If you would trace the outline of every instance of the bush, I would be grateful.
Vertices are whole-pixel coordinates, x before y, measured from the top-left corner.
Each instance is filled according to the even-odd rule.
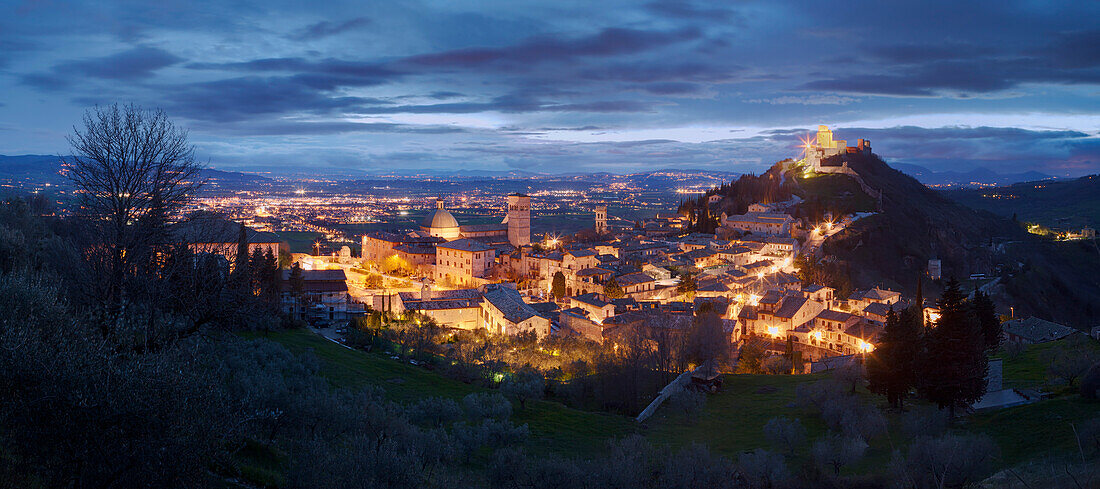
[[[1085,455],[1090,456],[1095,456],[1100,455],[1100,418],[1094,418],[1083,423],[1079,426],[1075,428],[1081,447]]]
[[[763,450],[743,453],[738,460],[738,470],[747,487],[757,489],[772,488],[783,484],[789,477],[783,456]]]
[[[839,475],[841,468],[860,462],[867,447],[867,443],[859,438],[830,434],[815,442],[811,450],[813,459],[818,468],[824,471],[831,469],[834,475]]]
[[[420,400],[407,407],[406,411],[410,421],[419,425],[435,428],[446,426],[461,419],[464,412],[454,400],[436,397],[428,397]]]
[[[770,419],[764,427],[764,433],[770,443],[776,448],[785,451],[788,456],[793,456],[797,448],[805,441],[806,435],[806,430],[798,419],[791,420],[784,417],[776,417]]]
[[[934,407],[923,407],[910,410],[902,415],[901,422],[903,431],[908,437],[913,438],[924,436],[938,436],[946,432],[949,422],[947,414],[944,410],[941,410]]]
[[[1087,399],[1097,399],[1100,395],[1100,362],[1090,367],[1081,380],[1080,390],[1081,392],[1081,396]]]
[[[474,393],[464,397],[462,401],[463,409],[470,420],[478,420],[486,418],[501,420],[507,420],[512,413],[512,405],[504,396],[499,393]]]
[[[996,447],[990,439],[984,436],[956,435],[949,434],[938,438],[920,437],[915,440],[904,457],[897,456],[891,464],[891,471],[895,480],[903,487],[911,487],[915,489],[953,487],[964,487],[975,484],[989,476],[992,471],[993,461],[996,454]]]
[[[772,375],[782,375],[791,373],[792,365],[790,359],[780,355],[774,355],[765,358],[762,363],[762,369],[764,373]]]
[[[676,412],[681,413],[685,416],[692,419],[699,415],[703,411],[706,401],[706,395],[698,390],[690,389],[685,388],[671,395],[668,399],[669,407]]]
[[[1025,352],[1026,348],[1022,343],[1016,342],[1006,342],[1002,348],[1005,358],[1010,359],[1014,359],[1019,357]]]
[[[1055,347],[1047,351],[1044,357],[1048,365],[1050,378],[1063,382],[1072,387],[1078,379],[1084,376],[1091,366],[1097,362],[1097,355],[1090,345],[1091,340],[1081,335],[1075,335],[1065,340]]]

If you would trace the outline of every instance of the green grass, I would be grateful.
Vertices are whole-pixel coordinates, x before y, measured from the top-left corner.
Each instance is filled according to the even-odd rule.
[[[803,191],[801,197],[808,200],[812,198],[823,199],[829,207],[843,213],[851,213],[865,211],[875,211],[877,207],[877,201],[866,194],[855,180],[846,175],[838,174],[816,174],[806,175],[798,174],[796,180]],[[850,192],[850,196],[840,197],[845,192]]]
[[[1005,354],[1003,350],[992,357],[1002,359],[1003,375],[1005,388],[1021,388],[1038,389],[1045,386],[1048,379],[1048,357],[1051,351],[1063,347],[1070,340],[1062,340],[1030,345],[1020,354],[1014,357]],[[1096,351],[1100,351],[1100,344],[1093,341],[1083,342]]]
[[[795,390],[799,384],[821,380],[823,375],[794,376],[726,375],[722,392],[709,396],[701,414],[692,421],[666,404],[641,427],[628,417],[576,410],[551,401],[529,402],[525,411],[515,406],[513,422],[527,424],[533,435],[526,447],[533,452],[586,457],[604,452],[608,440],[640,432],[653,443],[677,448],[700,442],[716,453],[735,459],[740,453],[769,446],[762,428],[772,417],[800,418],[811,442],[827,432],[821,417],[795,404]],[[484,392],[485,388],[452,380],[436,373],[391,359],[383,354],[350,350],[304,330],[275,332],[266,337],[283,345],[295,353],[311,353],[321,360],[321,374],[337,387],[354,388],[370,385],[381,386],[391,400],[406,403],[425,397],[436,396],[458,399],[472,392]],[[988,434],[1001,449],[1001,466],[1011,466],[1040,456],[1072,456],[1076,447],[1070,423],[1079,423],[1100,414],[1100,403],[1086,401],[1074,395],[1001,410],[980,413],[960,421],[958,431]],[[1041,357],[1053,344],[1034,345],[1017,357],[1004,360],[1004,375],[1006,386],[1045,381],[1046,369]],[[886,411],[890,435],[873,440],[864,461],[852,470],[861,473],[881,471],[895,448],[905,448],[897,412]],[[808,460],[809,442],[796,451],[792,464]],[[860,388],[859,395],[882,407],[884,401]],[[262,338],[256,333],[248,337]]]
[[[1003,464],[1009,466],[1048,455],[1057,457],[1077,454],[1077,444],[1071,425],[1078,425],[1087,420],[1100,416],[1100,402],[1087,400],[1077,396],[1068,396],[1010,408],[976,414],[963,426],[970,432],[983,433],[991,437],[1000,449]]]
[[[673,447],[682,447],[692,443],[702,443],[714,452],[736,460],[741,453],[762,448],[774,451],[778,449],[770,445],[764,433],[764,426],[774,417],[797,418],[807,431],[807,441],[798,448],[789,463],[794,467],[810,461],[810,445],[828,432],[819,414],[797,405],[795,392],[798,385],[815,382],[828,377],[820,374],[811,375],[779,376],[738,374],[725,376],[722,392],[708,396],[703,413],[696,420],[690,420],[681,413],[672,413],[672,408],[665,404],[650,421],[647,436],[652,442]],[[888,463],[901,429],[897,412],[884,411],[890,434],[870,441],[864,461],[844,471],[858,473],[877,472]],[[856,393],[872,403],[881,404],[881,399],[860,387]]]
[[[795,402],[795,387],[800,384],[821,379],[820,375],[804,376],[727,375],[723,379],[723,389],[717,394],[708,396],[704,410],[697,419],[691,420],[680,413],[674,413],[672,408],[666,404],[648,421],[647,437],[653,442],[677,447],[696,442],[704,443],[713,451],[736,458],[738,453],[768,446],[763,431],[764,426],[772,417],[800,418],[811,439],[825,433],[825,426],[818,417],[800,408],[787,406]]]
[[[488,391],[488,389],[450,379],[425,369],[392,359],[387,355],[348,349],[305,330],[293,330],[272,333],[266,337],[281,344],[296,354],[311,353],[321,361],[321,374],[337,387],[348,388],[359,388],[369,385],[382,386],[388,399],[404,403],[427,397],[444,397],[458,400],[471,393]],[[632,419],[621,416],[575,410],[556,402],[535,401],[527,403],[526,409],[521,410],[515,404],[512,419],[516,424],[527,424],[533,434],[526,447],[536,452],[586,456],[602,452],[609,440],[631,434],[638,428]],[[250,334],[249,337],[262,339],[262,335]]]
[[[316,232],[279,231],[278,235],[288,244],[291,253],[313,253],[313,242],[317,239],[323,236],[322,233]]]

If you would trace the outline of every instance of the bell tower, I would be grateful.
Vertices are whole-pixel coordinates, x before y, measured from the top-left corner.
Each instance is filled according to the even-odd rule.
[[[516,248],[530,244],[530,196],[523,194],[515,193],[507,196],[508,207],[507,212],[508,240]]]

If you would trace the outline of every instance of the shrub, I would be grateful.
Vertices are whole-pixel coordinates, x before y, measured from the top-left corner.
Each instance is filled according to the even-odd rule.
[[[738,471],[748,488],[772,488],[783,483],[789,477],[783,456],[764,450],[755,450],[757,451],[743,453],[738,460]]]
[[[1085,373],[1081,380],[1080,390],[1083,398],[1090,399],[1097,399],[1100,395],[1100,363],[1096,363]]]
[[[830,434],[814,443],[811,451],[814,462],[820,470],[832,469],[834,475],[839,475],[841,468],[860,462],[868,445],[859,438]]]
[[[683,389],[669,396],[668,402],[671,409],[684,415],[689,418],[694,418],[702,412],[706,402],[706,394],[692,389]]]
[[[798,419],[793,420],[783,417],[776,417],[770,419],[764,427],[764,431],[765,435],[771,444],[776,448],[785,451],[788,456],[793,456],[797,448],[805,441],[806,435],[806,430]]]
[[[761,369],[766,373],[772,375],[779,375],[790,374],[792,366],[790,359],[780,355],[775,355],[764,358]]]
[[[508,419],[512,413],[512,405],[504,396],[499,393],[474,393],[464,397],[462,401],[463,408],[468,418],[474,420],[479,420],[485,418],[504,420]]]
[[[462,418],[463,414],[462,410],[454,400],[436,397],[427,397],[420,400],[408,406],[406,410],[409,420],[414,423],[424,426],[436,428],[448,425]]]
[[[965,487],[977,483],[990,475],[996,450],[994,443],[986,436],[959,435],[948,434],[938,438],[920,437],[913,441],[904,457],[897,456],[891,464],[891,471],[895,480],[904,487],[911,487],[916,489],[954,487]]]

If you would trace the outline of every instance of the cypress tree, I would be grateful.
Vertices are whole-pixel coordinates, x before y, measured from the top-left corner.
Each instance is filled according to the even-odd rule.
[[[552,278],[551,293],[555,299],[560,300],[566,295],[566,283],[564,274],[560,271],[554,273]]]
[[[987,382],[988,359],[986,355],[985,340],[972,304],[967,301],[957,281],[951,278],[938,304],[941,316],[927,335],[923,355],[919,364],[919,391],[923,397],[943,408],[948,408],[953,420],[956,408],[965,408],[980,399],[985,393]]]
[[[891,309],[888,313],[883,335],[874,351],[867,359],[868,390],[884,395],[893,408],[902,408],[905,399],[917,382],[917,361],[921,351],[922,313],[919,307],[912,307],[904,310],[899,314]]]
[[[236,253],[234,257],[233,274],[234,286],[239,289],[246,289],[250,280],[249,265],[250,254],[246,228],[244,225],[240,225]]]
[[[1002,336],[1001,325],[1000,321],[996,314],[994,303],[988,295],[980,291],[975,291],[973,301],[973,307],[982,332],[986,350],[990,352],[994,352],[999,348]]]

